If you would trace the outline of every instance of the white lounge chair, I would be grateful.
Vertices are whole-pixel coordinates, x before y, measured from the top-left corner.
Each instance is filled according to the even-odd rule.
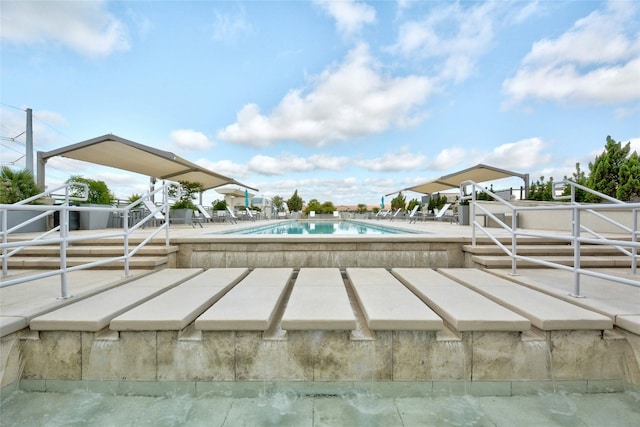
[[[378,217],[378,219],[382,218],[386,218],[387,216],[391,214],[391,209],[390,209],[386,211],[380,211]]]
[[[390,220],[393,221],[399,214],[399,213],[404,209],[400,208],[398,209],[397,209],[395,213],[390,217]]]
[[[151,200],[143,200],[143,203],[145,207],[149,212],[153,214],[153,218],[154,222],[158,223],[158,222],[162,223],[166,220],[165,216],[162,212],[159,207],[154,204]],[[144,223],[143,228],[147,225],[145,224]]]
[[[431,216],[425,216],[424,219],[427,220],[434,220],[441,221],[445,215],[448,210],[450,209],[451,205],[451,203],[447,203],[441,208],[443,209],[438,210],[435,215]]]
[[[238,219],[234,213],[233,210],[232,211],[228,205],[226,208],[229,213],[229,221],[235,223],[237,223]]]
[[[197,208],[200,213],[205,219],[208,223],[209,222],[213,219],[212,218],[211,216],[202,205],[196,205]]]
[[[415,223],[417,219],[416,213],[420,205],[415,205],[408,217],[409,223]]]
[[[256,219],[252,213],[247,207],[246,209],[246,213],[250,220],[255,221]]]

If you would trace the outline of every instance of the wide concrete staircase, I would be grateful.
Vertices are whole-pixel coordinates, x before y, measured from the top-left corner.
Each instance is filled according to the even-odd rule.
[[[101,259],[112,258],[124,255],[123,240],[118,238],[110,239],[90,240],[74,243],[67,248],[67,265],[70,267],[97,261]],[[60,267],[60,248],[58,244],[27,247],[9,259],[9,270],[56,269]],[[158,240],[149,243],[139,251],[130,261],[130,268],[135,269],[152,270],[175,266],[175,258],[178,250],[178,246],[166,246],[163,241]],[[125,261],[116,261],[96,268],[105,269],[122,269]],[[130,239],[129,246],[130,252],[142,239]]]
[[[541,239],[532,239],[525,242],[518,242],[516,254],[564,265],[573,265],[574,259],[574,248],[569,244],[561,244],[557,240]],[[581,267],[588,268],[627,268],[631,266],[631,258],[618,251],[615,247],[591,244],[582,244],[580,252]],[[480,266],[486,268],[511,268],[511,258],[504,253],[498,246],[489,241],[484,241],[474,245],[464,245],[462,249],[465,255],[465,266]],[[542,265],[522,260],[519,260],[517,266],[527,268],[538,268]],[[511,250],[511,239],[501,241],[505,246]]]

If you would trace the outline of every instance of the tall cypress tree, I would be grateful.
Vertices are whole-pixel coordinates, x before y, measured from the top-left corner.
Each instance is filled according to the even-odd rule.
[[[590,175],[588,181],[590,189],[603,193],[612,197],[616,197],[618,189],[621,183],[619,175],[622,167],[627,161],[630,149],[630,142],[623,146],[608,135],[605,147],[605,151],[600,155],[596,157],[593,163],[589,163]]]
[[[619,185],[617,189],[616,198],[625,201],[638,201],[640,198],[640,156],[634,151],[620,169],[619,174]]]

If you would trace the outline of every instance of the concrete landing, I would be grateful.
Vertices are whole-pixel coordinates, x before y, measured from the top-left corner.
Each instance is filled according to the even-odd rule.
[[[354,330],[356,326],[356,321],[340,271],[336,268],[306,268],[300,270],[293,289],[288,301],[281,323],[281,327],[286,330]]]
[[[386,270],[381,268],[348,268],[346,272],[360,304],[369,328],[373,330],[440,330],[444,327],[442,319],[410,291],[397,279]]]
[[[485,297],[431,269],[415,269],[397,268],[392,270],[393,274],[428,305],[451,326],[458,331],[524,331],[529,330],[531,325],[529,320],[498,304]]]
[[[230,268],[228,269],[210,269],[173,288],[162,294],[113,319],[110,323],[110,330],[129,331],[160,330],[181,330],[185,328],[207,309],[211,306],[249,273],[247,268]]]
[[[254,270],[243,280],[195,321],[195,328],[199,330],[231,330],[267,331],[271,326],[278,306],[284,295],[287,286],[293,274],[293,268],[275,268],[271,269],[259,268]]]
[[[141,278],[128,285],[114,288],[54,311],[32,319],[30,323],[31,330],[40,331],[87,331],[96,332],[106,327],[113,318],[150,299],[202,272],[202,269],[166,269]]]
[[[558,330],[599,330],[612,329],[613,321],[605,316],[558,299],[480,270],[474,269],[438,269],[442,274],[461,283],[497,303],[529,319],[530,323],[543,331]]]
[[[614,282],[587,275],[581,275],[580,282],[580,290],[581,298],[577,298],[571,295],[575,292],[573,274],[568,271],[544,269],[519,269],[517,275],[511,275],[511,269],[494,269],[488,271],[498,276],[586,309],[599,313],[612,319],[616,326],[640,335],[640,288]],[[633,276],[629,269],[614,270],[610,269],[598,270],[596,268],[595,272],[613,274],[626,279],[636,280],[640,283],[640,276]]]

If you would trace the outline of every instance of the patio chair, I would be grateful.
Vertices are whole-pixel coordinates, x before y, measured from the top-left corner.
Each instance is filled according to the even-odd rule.
[[[399,209],[398,208],[394,214],[390,216],[390,220],[393,221],[399,214],[399,213],[404,209],[400,208]]]
[[[210,215],[202,205],[196,205],[197,208],[201,215],[205,218],[206,222],[210,222],[212,219],[211,215]]]
[[[417,219],[416,213],[420,205],[415,205],[408,217],[409,223],[415,223]]]
[[[229,213],[229,221],[235,223],[233,224],[237,224],[238,219],[236,215],[234,213],[230,208],[228,205],[226,208]]]
[[[246,213],[250,220],[255,221],[256,221],[256,219],[251,211],[247,208],[246,209]]]
[[[378,217],[378,219],[383,218],[385,218],[391,214],[391,209],[390,209],[386,211],[380,211]]]
[[[162,212],[151,200],[143,200],[143,203],[146,209],[151,213],[153,213],[153,218],[152,218],[155,224],[156,225],[165,221],[166,221],[165,215]],[[144,225],[143,223],[143,228],[147,227],[146,226],[146,222]]]
[[[427,220],[434,220],[441,221],[445,216],[446,212],[450,209],[451,205],[451,203],[447,203],[441,208],[443,209],[438,210],[436,214],[434,215],[425,216],[424,219]]]

